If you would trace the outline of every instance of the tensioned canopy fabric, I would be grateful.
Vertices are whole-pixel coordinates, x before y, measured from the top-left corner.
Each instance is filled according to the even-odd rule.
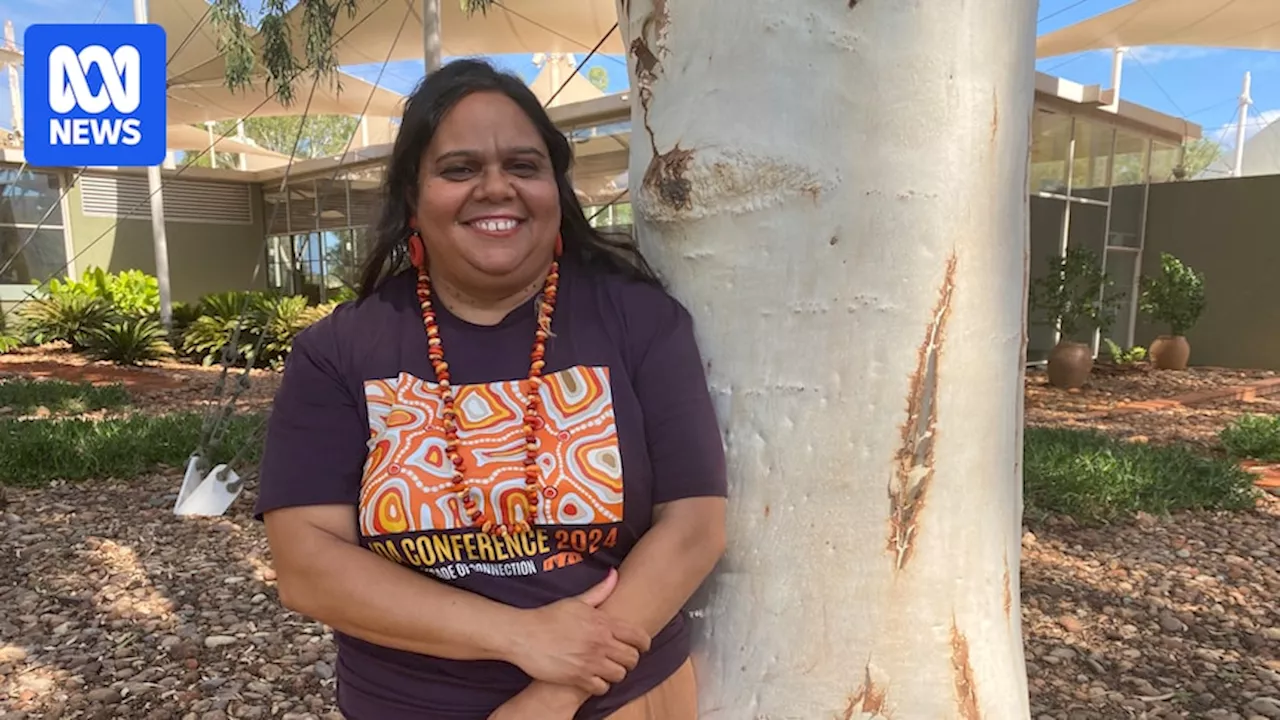
[[[186,125],[170,125],[167,129],[167,149],[202,152],[210,146],[208,130]],[[232,136],[222,138],[215,132],[214,139],[217,151],[227,153],[243,153],[275,158],[289,159],[287,155],[247,142],[241,141]]]
[[[579,68],[563,63],[557,74],[551,64],[562,62],[553,58],[546,64],[528,85],[535,95],[545,106],[551,99],[552,106],[556,106],[585,101],[603,97],[605,93],[598,88],[579,72]]]
[[[208,17],[210,5],[206,0],[153,0],[149,5],[150,20],[163,26],[167,35],[168,73],[168,114],[170,124],[193,124],[252,116],[301,115],[312,86],[310,74],[305,74],[294,82],[295,100],[286,106],[270,96],[263,79],[256,80],[253,87],[232,92],[225,87],[225,63],[217,44],[217,33]],[[350,75],[340,74],[341,90],[326,80],[318,84],[309,110],[310,114],[333,114],[358,115],[368,105],[368,114],[395,118],[402,113],[403,96]],[[200,73],[216,68],[214,73]]]
[[[1129,4],[1039,37],[1037,41],[1037,58],[1044,58],[1090,50],[1159,45],[1171,45],[1280,50],[1280,0],[1136,0]]]
[[[567,53],[586,53],[608,34],[598,53],[619,54],[624,52],[620,31],[612,29],[617,20],[614,0],[498,0],[484,13],[467,14],[458,0],[440,1],[442,51],[447,58],[498,54]],[[334,50],[342,65],[380,64],[389,57],[391,61],[420,60],[424,57],[422,0],[362,0],[354,17],[341,10],[333,28]],[[205,61],[174,64],[179,73],[170,75],[180,82],[207,82],[221,79],[225,73],[224,59],[216,52],[205,55]],[[303,50],[307,35],[301,30],[303,8],[301,2],[286,15],[297,57],[305,57]],[[170,2],[203,6],[205,0],[164,0],[156,6]],[[178,39],[187,34],[184,28]]]

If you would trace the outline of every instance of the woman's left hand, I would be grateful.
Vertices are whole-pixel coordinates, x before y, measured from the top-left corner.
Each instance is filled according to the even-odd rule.
[[[535,681],[524,690],[502,705],[489,716],[488,720],[528,720],[533,717],[542,720],[571,720],[590,695],[573,687]]]

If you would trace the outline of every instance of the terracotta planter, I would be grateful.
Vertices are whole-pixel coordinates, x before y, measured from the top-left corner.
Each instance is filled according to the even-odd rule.
[[[1048,358],[1047,373],[1049,383],[1055,387],[1066,389],[1079,388],[1085,384],[1093,368],[1093,359],[1091,347],[1087,344],[1065,341],[1061,341],[1051,351]]]
[[[1161,335],[1150,344],[1149,353],[1153,365],[1158,369],[1171,370],[1184,370],[1188,367],[1188,363],[1191,350],[1189,343],[1184,336],[1177,336]]]

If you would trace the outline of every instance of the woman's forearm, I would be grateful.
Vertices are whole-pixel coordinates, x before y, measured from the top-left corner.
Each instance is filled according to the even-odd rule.
[[[671,621],[709,574],[722,555],[725,547],[723,498],[688,498],[655,508],[656,521],[633,548],[620,567],[618,585],[614,592],[600,607],[609,614],[634,623],[654,636]]]
[[[343,633],[375,644],[425,655],[462,660],[505,660],[521,611],[470,592],[454,588],[385,559],[345,539],[317,530],[315,543],[305,551],[287,559],[277,558],[278,585],[281,602],[288,608],[326,624]]]
[[[709,574],[725,550],[724,500],[720,498],[691,498],[656,508],[656,521],[630,552],[620,567],[618,585],[600,609],[614,616],[635,624],[653,636],[670,622]],[[536,696],[549,707],[579,707],[591,696],[575,687],[535,681],[521,695]]]

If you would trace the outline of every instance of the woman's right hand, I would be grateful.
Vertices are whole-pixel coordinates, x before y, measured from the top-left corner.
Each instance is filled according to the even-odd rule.
[[[536,680],[579,688],[594,695],[604,695],[613,683],[620,682],[638,663],[640,654],[649,650],[651,637],[633,624],[610,616],[597,608],[612,594],[618,580],[616,570],[611,569],[605,580],[578,596],[569,598],[529,611],[511,650],[511,661]]]

